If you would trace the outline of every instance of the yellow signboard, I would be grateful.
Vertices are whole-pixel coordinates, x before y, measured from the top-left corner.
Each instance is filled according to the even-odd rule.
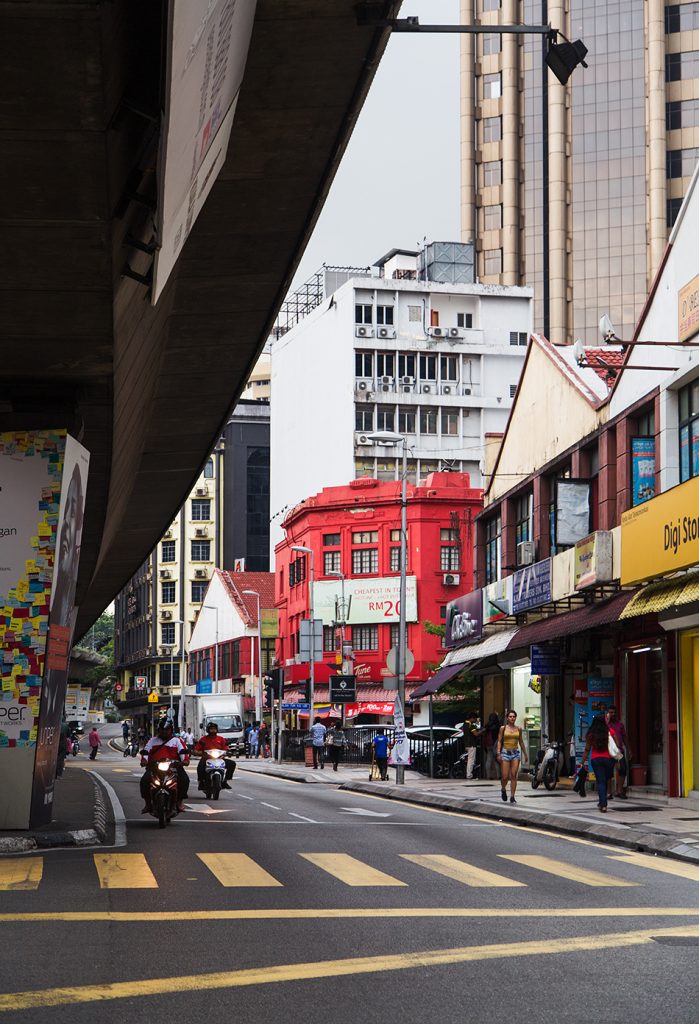
[[[279,614],[277,609],[266,609],[262,608],[260,612],[261,624],[261,637],[275,639],[279,636]]]
[[[699,478],[694,478],[624,513],[621,522],[621,584],[626,585],[661,576],[699,564]]]
[[[156,703],[160,700],[158,692],[152,691],[148,696],[148,703]]]
[[[697,275],[678,292],[678,337],[680,342],[686,341],[699,331],[699,275]]]

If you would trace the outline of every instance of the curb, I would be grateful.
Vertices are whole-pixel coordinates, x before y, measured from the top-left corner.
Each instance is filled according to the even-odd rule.
[[[302,776],[294,772],[280,768],[269,768],[259,769],[247,768],[238,760],[236,770],[248,772],[253,775],[261,775],[280,778],[291,781],[303,784],[320,784],[319,779]]]
[[[96,829],[81,829],[61,832],[39,832],[19,837],[0,837],[0,854],[11,854],[31,852],[40,849],[63,847],[87,847],[101,845],[102,841]]]
[[[507,806],[499,807],[478,799],[460,798],[423,794],[418,791],[394,786],[378,787],[374,784],[356,781],[352,781],[339,785],[341,790],[365,793],[391,800],[469,814],[522,826],[527,826],[600,841],[635,851],[665,856],[699,865],[699,849],[683,842],[675,835],[652,832],[620,825],[584,822],[572,820],[566,816],[554,813],[533,814],[521,808]]]

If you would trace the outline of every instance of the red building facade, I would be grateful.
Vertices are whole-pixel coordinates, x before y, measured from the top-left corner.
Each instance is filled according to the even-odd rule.
[[[384,681],[392,675],[387,665],[387,653],[398,644],[400,560],[400,483],[361,478],[343,486],[327,488],[296,507],[285,519],[286,540],[276,546],[275,591],[279,617],[278,663],[285,667],[286,683],[308,679],[308,664],[298,664],[300,623],[310,615],[311,556],[292,549],[295,544],[313,551],[314,589],[314,618],[323,620],[323,662],[315,664],[316,700],[321,704],[328,699],[327,679],[336,669],[337,653],[350,645],[358,688],[358,714],[378,713],[368,706],[382,704],[386,715],[396,692],[384,689]],[[482,507],[482,491],[471,487],[467,473],[433,473],[418,485],[407,485],[407,643],[416,661],[406,678],[409,690],[430,676],[444,655],[441,637],[425,630],[425,622],[443,624],[449,599],[472,588],[475,518]]]

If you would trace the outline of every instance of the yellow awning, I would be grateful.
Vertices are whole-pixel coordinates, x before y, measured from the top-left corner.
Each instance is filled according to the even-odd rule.
[[[669,581],[665,581],[649,584],[633,597],[618,617],[622,620],[646,614],[661,612],[673,607],[684,606],[699,600],[699,573],[693,573],[682,578]]]

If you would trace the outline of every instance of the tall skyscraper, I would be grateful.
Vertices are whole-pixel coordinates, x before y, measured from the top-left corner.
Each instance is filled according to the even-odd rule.
[[[601,313],[609,313],[619,337],[629,339],[664,251],[669,234],[699,154],[699,3],[668,4],[655,0],[461,0],[462,23],[551,25],[570,39],[582,39],[588,49],[587,68],[577,68],[563,87],[544,66],[545,36],[462,35],[462,238],[477,240],[477,274],[481,282],[535,287],[535,327],[557,343],[594,339]]]

